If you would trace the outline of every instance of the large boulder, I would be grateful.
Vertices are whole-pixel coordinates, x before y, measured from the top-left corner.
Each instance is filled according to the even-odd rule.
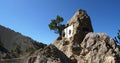
[[[104,33],[97,33],[99,34],[93,33],[88,33],[81,44],[80,44],[82,49],[81,50],[80,54],[77,58],[78,62],[81,63],[119,63],[120,61],[120,52],[118,47],[114,41],[113,39],[109,38],[109,36],[108,36]]]
[[[53,45],[50,45],[48,46],[43,49],[41,49],[37,51],[32,55],[31,55],[27,61],[27,63],[72,63],[72,61],[68,58],[67,57],[64,53],[59,50]]]

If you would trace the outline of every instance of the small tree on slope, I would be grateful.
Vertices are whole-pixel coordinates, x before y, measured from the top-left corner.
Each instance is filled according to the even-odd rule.
[[[62,31],[64,30],[65,26],[66,25],[60,23],[64,21],[64,19],[62,17],[58,16],[57,15],[56,19],[51,20],[50,24],[48,24],[48,25],[50,29],[50,30],[54,30],[54,31],[57,35],[58,33],[61,38],[62,35]]]

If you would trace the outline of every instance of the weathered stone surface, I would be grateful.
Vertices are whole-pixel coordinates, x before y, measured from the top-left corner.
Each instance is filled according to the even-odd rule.
[[[120,51],[118,47],[114,41],[114,40],[109,37],[104,33],[92,33],[93,31],[90,19],[86,12],[83,10],[78,10],[72,18],[68,23],[68,27],[69,26],[73,25],[73,36],[69,38],[68,36],[68,38],[64,37],[63,38],[58,40],[58,38],[53,44],[60,50],[69,58],[74,61],[76,61],[76,63],[119,63],[120,57]],[[69,28],[68,31],[70,30]]]
[[[67,26],[68,29],[66,29],[65,28],[65,33],[66,31],[67,30],[69,35],[69,31],[72,31],[72,36],[71,37],[67,37],[63,36],[61,40],[60,38],[58,41],[58,39],[53,43],[56,47],[62,51],[69,57],[71,57],[73,53],[75,54],[79,54],[81,48],[80,44],[84,38],[87,33],[92,32],[93,32],[93,28],[92,27],[90,18],[85,11],[86,10],[80,10],[82,9],[78,10],[75,14],[71,19],[72,20],[68,21],[67,25],[68,27]],[[74,29],[70,29],[68,28],[73,28]],[[66,35],[68,33],[64,34]]]
[[[29,58],[27,63],[72,63],[70,59],[68,59],[66,55],[55,47],[54,45],[50,45],[48,46],[43,49],[37,51]]]
[[[80,46],[78,43],[79,46],[72,44],[74,43],[70,43],[67,45],[58,44],[61,42],[58,43],[58,42],[55,44],[59,50],[60,50],[66,54],[68,58],[69,58],[74,61],[75,59],[76,63],[119,63],[120,61],[120,52],[118,47],[114,41],[114,40],[110,38],[104,33],[88,33],[84,39],[80,44]]]
[[[82,48],[81,52],[82,51],[81,53],[80,51],[80,56],[78,57],[82,57],[84,58],[80,58],[78,59],[82,59],[78,61],[81,63],[81,60],[84,60],[84,63],[86,63],[86,61],[89,63],[116,63],[120,60],[119,56],[120,57],[118,49],[116,52],[116,48],[117,50],[118,48],[116,44],[113,40],[114,39],[109,38],[105,33],[101,33],[97,34],[93,33],[88,33],[81,44],[80,44]]]
[[[85,10],[80,10],[82,9],[78,10],[75,14],[71,19],[72,20],[68,21],[67,26],[70,27],[68,26],[73,26],[73,30],[70,30],[72,31],[68,30],[69,31],[71,31],[69,32],[73,31],[72,34],[73,36],[65,39],[68,40],[70,42],[78,42],[78,43],[82,42],[82,41],[87,33],[89,32],[93,32],[93,28],[92,27],[90,18],[87,14]],[[64,37],[63,36],[63,38],[64,38]]]

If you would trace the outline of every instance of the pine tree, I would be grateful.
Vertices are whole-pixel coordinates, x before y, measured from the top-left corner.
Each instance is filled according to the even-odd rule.
[[[62,34],[63,29],[64,31],[65,25],[63,24],[61,24],[64,20],[62,17],[58,16],[57,15],[56,19],[51,20],[50,24],[48,24],[48,25],[50,29],[50,30],[54,30],[54,31],[57,35],[58,33],[61,38]]]

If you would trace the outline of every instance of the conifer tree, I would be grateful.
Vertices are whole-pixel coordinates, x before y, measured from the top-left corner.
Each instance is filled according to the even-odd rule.
[[[65,25],[61,23],[65,20],[61,17],[59,16],[57,16],[56,19],[51,20],[50,24],[48,24],[48,25],[50,29],[50,30],[54,30],[54,31],[57,35],[58,33],[61,38],[62,34],[63,29],[64,31]]]

